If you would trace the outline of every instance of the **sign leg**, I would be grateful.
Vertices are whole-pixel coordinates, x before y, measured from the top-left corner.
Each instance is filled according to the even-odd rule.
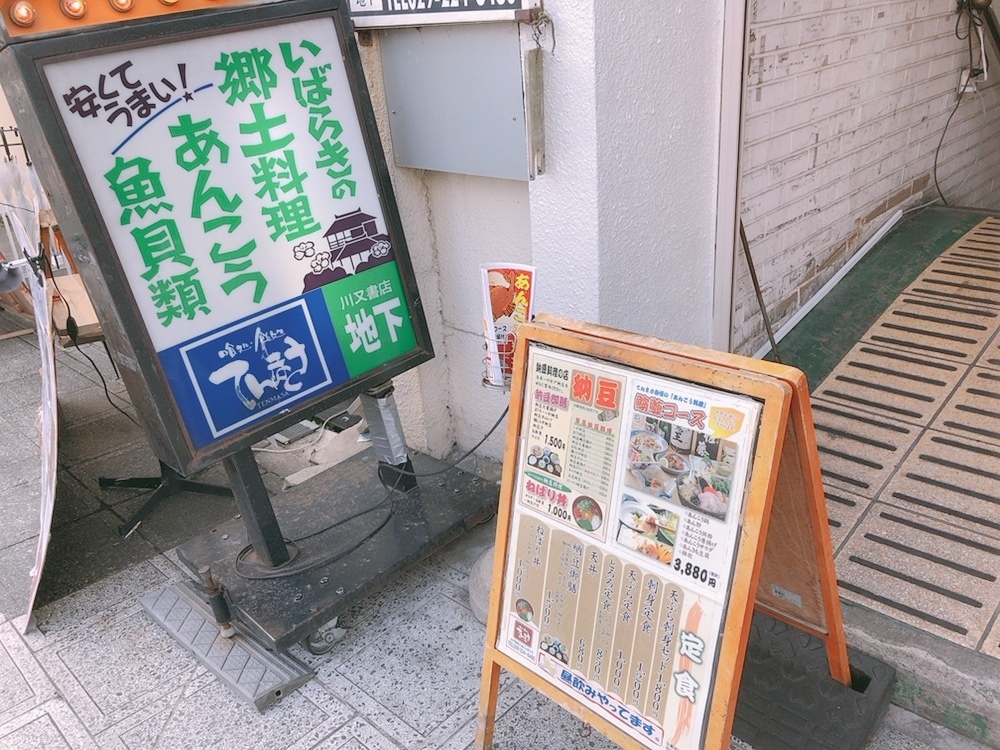
[[[255,459],[250,448],[245,448],[226,458],[224,464],[236,501],[242,515],[249,539],[260,562],[269,567],[276,567],[289,561],[290,555],[283,538]]]
[[[501,668],[496,662],[487,657],[484,665],[475,744],[476,750],[492,750],[500,674]]]

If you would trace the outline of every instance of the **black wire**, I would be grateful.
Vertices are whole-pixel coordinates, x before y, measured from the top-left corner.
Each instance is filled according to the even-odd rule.
[[[972,37],[975,36],[973,29],[982,25],[984,21],[977,17],[968,0],[961,0],[956,20],[955,35],[959,40],[968,41],[969,61],[969,80],[973,79],[973,72],[975,69]],[[948,118],[943,129],[935,152],[932,173],[935,187],[942,202],[945,206],[950,205],[944,195],[938,180],[938,167],[940,154],[946,134],[951,122],[961,103],[965,88],[960,81],[957,101]],[[963,16],[967,17],[967,33],[963,36],[960,29]]]
[[[235,568],[237,575],[247,580],[267,580],[288,577],[311,571],[333,563],[355,550],[382,530],[392,517],[394,511],[392,507],[384,520],[366,536],[346,550],[297,566],[292,565],[300,549],[297,544],[325,533],[341,526],[361,516],[376,510],[386,504],[396,490],[403,475],[418,477],[428,477],[437,475],[455,468],[459,463],[467,458],[485,442],[495,431],[509,412],[509,405],[504,410],[498,419],[480,441],[462,456],[446,467],[438,471],[426,473],[416,473],[394,467],[389,467],[397,475],[385,498],[377,504],[342,519],[331,525],[302,537],[291,540],[283,539],[284,543],[293,547],[296,553],[289,562],[266,572],[248,572],[240,568],[246,557],[253,549],[253,545],[248,545],[241,550],[236,559]],[[381,465],[379,474],[381,478]]]
[[[388,468],[393,472],[400,474],[419,478],[436,476],[445,473],[454,468],[460,463],[466,459],[480,447],[495,431],[509,412],[509,404],[494,424],[481,440],[464,454],[453,462],[442,469],[433,472],[423,473],[417,473],[409,471],[393,466]]]
[[[394,508],[390,502],[390,510],[378,526],[346,550],[319,558],[297,566],[292,565],[300,549],[297,544],[337,528],[361,516],[376,510],[386,504],[396,490],[401,477],[398,477],[381,502],[342,519],[320,530],[292,540],[283,539],[284,543],[293,547],[297,553],[289,562],[268,571],[248,572],[241,570],[241,564],[253,548],[252,544],[244,547],[237,556],[235,564],[235,573],[245,580],[268,580],[288,577],[305,573],[336,562],[357,549],[383,529],[393,517]]]
[[[95,362],[81,347],[78,340],[79,330],[75,320],[72,316],[71,308],[68,298],[61,293],[49,258],[47,253],[41,253],[49,272],[50,278],[58,295],[66,307],[67,313],[66,325],[71,341],[78,352],[89,362],[100,379],[106,399],[113,407],[135,425],[140,426],[137,420],[120,407],[112,400],[106,380]]]

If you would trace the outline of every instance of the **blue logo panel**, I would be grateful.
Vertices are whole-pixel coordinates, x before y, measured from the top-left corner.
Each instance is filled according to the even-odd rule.
[[[192,441],[200,447],[219,439],[347,381],[349,377],[320,295],[310,294],[160,353],[160,357]],[[322,305],[315,316],[310,302]]]

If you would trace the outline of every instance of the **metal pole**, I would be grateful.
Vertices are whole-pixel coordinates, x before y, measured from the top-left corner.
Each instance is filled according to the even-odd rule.
[[[224,459],[224,464],[235,498],[243,519],[249,540],[261,563],[273,568],[290,561],[290,554],[284,541],[257,464],[250,448],[245,448]]]
[[[741,242],[750,273],[756,296],[775,361],[782,362],[778,352],[777,345],[762,294],[754,263],[751,254],[742,219],[739,219],[739,229]]]

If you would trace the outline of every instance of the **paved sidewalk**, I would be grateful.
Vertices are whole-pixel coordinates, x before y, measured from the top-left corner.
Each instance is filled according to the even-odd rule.
[[[32,519],[37,517],[35,404],[38,390],[33,336],[0,340],[0,510],[0,689],[0,750],[67,748],[221,748],[374,750],[457,749],[472,748],[485,627],[474,617],[468,603],[468,572],[493,539],[494,523],[483,524],[392,582],[341,618],[347,634],[327,655],[314,656],[297,646],[289,652],[312,667],[317,677],[262,714],[237,698],[145,614],[138,602],[142,595],[186,576],[173,550],[181,541],[232,517],[236,511],[230,499],[182,494],[171,499],[126,540],[117,536],[117,525],[142,502],[143,492],[98,488],[97,477],[153,474],[157,466],[136,426],[109,404],[91,365],[75,351],[57,352],[63,419],[56,521],[34,629],[24,636],[15,610],[33,550]],[[615,747],[551,702],[506,674],[502,683],[496,747],[500,750],[569,750]],[[359,447],[351,430],[301,451],[257,454],[276,504],[286,480],[313,473]],[[869,747],[885,750],[974,750],[977,746],[905,712],[892,710]],[[105,373],[115,404],[130,414],[128,401],[99,344],[84,348]],[[0,312],[0,331],[23,325]],[[216,468],[201,478],[225,481]]]

